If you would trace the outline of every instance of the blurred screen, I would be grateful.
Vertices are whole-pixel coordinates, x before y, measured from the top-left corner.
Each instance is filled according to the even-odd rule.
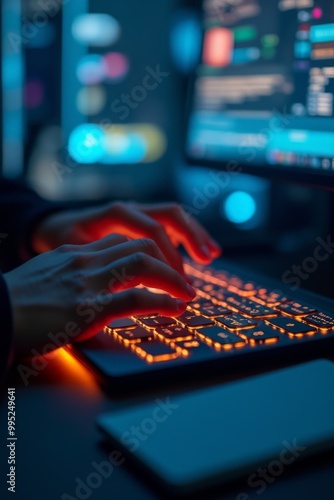
[[[168,24],[166,20],[171,7],[168,2],[134,2],[130,4],[119,2],[81,0],[64,4],[63,13],[62,129],[67,143],[67,151],[73,161],[81,165],[94,165],[151,164],[163,158],[167,149],[167,140],[165,129],[168,124],[165,104],[168,99],[170,73],[166,64],[168,45]]]
[[[2,174],[7,177],[16,177],[21,175],[23,171],[24,127],[23,95],[24,73],[24,68],[22,52],[21,19],[22,14],[21,9],[21,0],[2,0],[1,7],[2,52],[1,57],[2,72],[2,135],[1,139],[2,143]]]
[[[201,61],[196,72],[193,99],[186,144],[188,156],[198,161],[211,160],[223,163],[232,158],[243,164],[259,166],[290,166],[334,172],[334,5],[332,0],[206,0],[202,2],[204,38]]]

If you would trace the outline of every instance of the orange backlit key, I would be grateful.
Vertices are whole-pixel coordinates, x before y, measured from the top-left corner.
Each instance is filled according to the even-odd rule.
[[[313,314],[304,318],[303,317],[303,321],[307,322],[308,324],[317,328],[322,332],[326,332],[334,330],[334,317],[321,312],[320,312],[316,314]]]
[[[253,328],[248,330],[244,330],[238,333],[241,337],[248,341],[251,345],[260,344],[266,344],[276,343],[279,339],[279,334],[275,330],[270,327],[266,325],[261,325],[261,327]]]
[[[131,344],[131,349],[139,356],[145,360],[149,363],[158,362],[169,361],[178,358],[181,353],[182,355],[182,350],[180,349],[177,350],[170,345],[169,344],[156,341],[143,342],[139,344]]]
[[[155,331],[157,335],[165,340],[170,340],[174,341],[179,340],[189,340],[193,339],[193,334],[187,329],[179,325],[174,326],[158,328]]]
[[[219,317],[225,315],[232,314],[231,310],[224,307],[225,306],[220,306],[216,305],[216,306],[201,308],[200,312],[201,312],[202,315],[210,318],[214,318]]]
[[[135,328],[138,326],[137,325],[132,319],[128,318],[124,319],[121,319],[112,321],[109,325],[106,326],[106,329],[110,330],[119,329],[126,329]]]
[[[274,309],[264,306],[246,298],[237,296],[238,295],[234,295],[227,298],[227,302],[229,306],[233,307],[233,308],[249,317],[253,318],[257,318],[272,317],[278,316],[278,313]]]
[[[215,319],[216,322],[227,328],[231,330],[236,330],[252,328],[257,326],[257,322],[252,319],[249,319],[242,316],[238,314],[232,314],[225,317],[220,317]]]
[[[245,341],[241,338],[234,334],[218,326],[213,327],[205,328],[196,331],[196,336],[198,336],[201,340],[209,345],[214,347],[218,349],[223,349],[228,350],[234,347],[241,347],[245,345]]]
[[[282,292],[278,291],[266,291],[264,292],[259,292],[254,298],[262,304],[267,305],[270,307],[274,307],[279,305],[287,301],[291,302],[290,301],[290,299],[285,296]]]
[[[276,308],[284,314],[292,317],[305,316],[316,313],[317,312],[314,308],[294,302],[288,302],[280,305]]]
[[[311,335],[316,333],[316,329],[313,327],[304,323],[302,323],[292,318],[282,316],[277,318],[267,319],[265,321],[266,323],[271,325],[276,328],[285,333],[287,333],[291,336],[301,337],[307,335]]]
[[[161,326],[171,326],[176,324],[176,323],[175,319],[161,316],[157,316],[153,317],[142,317],[137,319],[146,327],[150,329],[154,329]]]
[[[203,308],[210,307],[214,307],[214,305],[210,300],[203,298],[198,298],[188,304],[188,308],[195,310],[200,310]]]
[[[188,312],[184,312],[181,316],[177,317],[177,321],[183,325],[184,326],[190,329],[194,329],[206,326],[212,325],[215,323],[209,319],[202,316],[198,316],[194,314]]]
[[[153,336],[152,332],[150,332],[140,327],[136,327],[138,328],[132,329],[117,330],[113,332],[114,337],[121,341],[122,341],[126,344],[139,343],[143,340],[147,340],[153,338]]]

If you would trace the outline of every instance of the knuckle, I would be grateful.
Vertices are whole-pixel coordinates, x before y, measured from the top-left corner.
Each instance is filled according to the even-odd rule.
[[[125,243],[129,241],[127,237],[121,234],[114,234],[113,237],[113,239],[118,241],[120,243]]]
[[[153,239],[149,238],[144,238],[140,240],[140,246],[144,251],[145,253],[152,254],[156,255],[159,251],[158,247],[156,243]]]
[[[57,249],[59,253],[65,254],[72,253],[74,249],[74,246],[69,244],[64,244],[60,246],[59,245],[58,249]]]
[[[137,268],[141,271],[143,267],[147,267],[149,264],[149,260],[147,254],[143,252],[136,252],[132,257],[133,263],[136,270],[137,270]]]
[[[113,202],[111,206],[111,211],[116,215],[122,215],[126,210],[126,206],[123,202],[117,201],[115,202]]]
[[[76,305],[80,304],[84,301],[86,296],[89,291],[89,280],[86,274],[81,271],[73,272],[70,277],[66,277],[62,278],[62,282],[67,288],[71,290],[74,296],[74,301]]]
[[[88,263],[90,259],[88,254],[81,253],[77,252],[73,252],[71,258],[71,267],[76,270],[81,270],[86,268]]]

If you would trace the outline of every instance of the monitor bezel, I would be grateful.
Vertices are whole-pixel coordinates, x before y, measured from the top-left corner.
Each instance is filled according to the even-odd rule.
[[[267,163],[257,165],[238,161],[238,160],[232,157],[227,160],[219,160],[206,158],[202,159],[192,157],[187,150],[188,138],[188,134],[195,91],[195,84],[197,76],[197,68],[201,61],[203,50],[204,37],[205,31],[203,25],[203,0],[196,0],[200,14],[200,18],[202,26],[201,41],[201,48],[198,61],[189,78],[188,89],[185,110],[185,123],[183,128],[184,136],[182,141],[183,145],[183,158],[186,164],[191,167],[201,167],[224,171],[228,172],[231,162],[237,162],[238,173],[255,176],[279,182],[291,182],[300,184],[315,188],[334,191],[334,171],[318,170],[291,165],[287,166],[278,165],[274,165]]]

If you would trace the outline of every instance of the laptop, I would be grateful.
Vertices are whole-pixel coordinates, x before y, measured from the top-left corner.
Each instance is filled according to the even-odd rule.
[[[334,8],[332,0],[243,0],[227,1],[205,0],[201,4],[203,39],[201,55],[191,85],[184,146],[185,158],[190,168],[203,165],[223,171],[227,177],[237,172],[310,185],[326,189],[334,187]],[[197,296],[188,306],[188,310],[180,317],[168,318],[157,315],[127,318],[111,322],[93,339],[67,348],[92,370],[105,387],[124,392],[158,385],[208,379],[214,376],[240,374],[319,357],[334,352],[334,309],[332,301],[300,289],[287,280],[278,282],[223,260],[208,267],[185,259],[185,269],[197,291]],[[325,241],[321,254],[329,251]]]

